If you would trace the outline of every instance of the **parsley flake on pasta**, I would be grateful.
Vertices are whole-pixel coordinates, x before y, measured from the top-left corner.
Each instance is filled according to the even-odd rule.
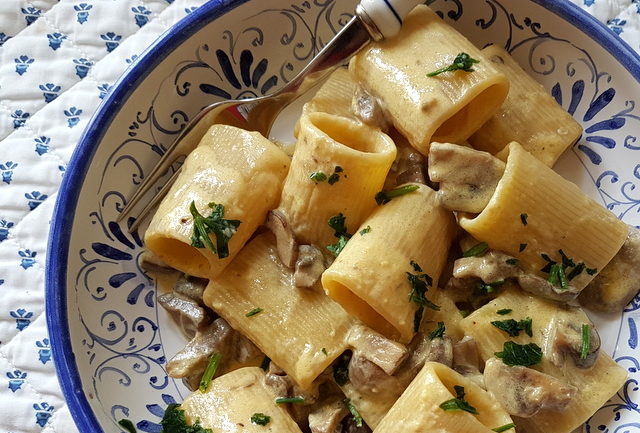
[[[445,401],[438,406],[445,411],[449,411],[460,410],[465,411],[478,416],[479,413],[476,408],[472,406],[464,399],[465,395],[464,387],[455,384],[454,388],[456,393],[456,397],[452,399]]]
[[[234,220],[224,219],[225,210],[223,204],[209,203],[209,206],[212,210],[212,214],[205,218],[197,209],[194,201],[192,201],[190,207],[190,211],[193,217],[193,232],[191,240],[191,245],[197,248],[207,248],[222,259],[229,255],[228,243],[231,238],[236,232],[241,223],[239,220]],[[209,235],[209,234],[214,233],[216,240],[215,247]]]

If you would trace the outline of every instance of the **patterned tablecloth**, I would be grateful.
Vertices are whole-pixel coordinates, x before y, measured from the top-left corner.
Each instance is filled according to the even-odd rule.
[[[44,311],[44,267],[49,225],[61,179],[75,146],[90,118],[119,76],[155,38],[207,0],[0,0],[0,290],[3,307],[0,311],[0,433],[47,432],[73,433],[77,431],[60,391],[53,364]],[[640,0],[571,0],[604,22],[635,49],[640,50]]]

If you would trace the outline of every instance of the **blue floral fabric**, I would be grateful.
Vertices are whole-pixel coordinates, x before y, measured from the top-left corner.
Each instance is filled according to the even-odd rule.
[[[0,287],[4,307],[0,313],[0,433],[71,432],[77,431],[62,396],[55,373],[44,313],[44,268],[49,224],[60,183],[71,155],[88,120],[121,74],[144,49],[172,25],[207,0],[0,0]]]
[[[0,433],[73,433],[77,431],[62,396],[55,374],[44,313],[44,267],[49,223],[60,183],[71,155],[88,121],[119,76],[140,53],[170,26],[205,2],[198,0],[0,0],[0,286],[4,308],[0,310]],[[571,1],[600,19],[635,49],[640,50],[640,0],[557,0]]]

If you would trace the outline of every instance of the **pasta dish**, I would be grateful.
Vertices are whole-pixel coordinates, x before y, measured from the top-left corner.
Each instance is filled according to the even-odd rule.
[[[163,432],[401,433],[570,433],[579,428],[626,382],[626,371],[601,350],[600,336],[583,308],[620,312],[638,291],[640,234],[551,169],[561,154],[579,139],[583,129],[500,47],[477,48],[423,4],[409,14],[398,37],[368,45],[345,68],[337,70],[304,107],[295,129],[296,143],[292,153],[257,133],[226,125],[213,125],[185,161],[181,173],[154,216],[145,235],[145,268],[174,280],[173,288],[157,296],[160,304],[171,313],[190,341],[165,366],[169,376],[182,379],[193,392],[182,404],[169,406],[162,422]]]

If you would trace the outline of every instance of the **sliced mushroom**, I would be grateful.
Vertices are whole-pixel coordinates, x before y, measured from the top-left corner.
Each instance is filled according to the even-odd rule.
[[[408,357],[408,350],[404,345],[389,339],[362,325],[357,325],[352,328],[348,337],[348,344],[354,348],[354,354],[357,353],[375,364],[387,374],[392,375],[400,365]]]
[[[293,269],[295,265],[298,253],[298,247],[295,235],[288,222],[284,214],[278,210],[272,210],[268,213],[265,225],[267,228],[273,232],[276,238],[276,245],[279,259],[288,268]]]
[[[428,353],[425,360],[427,362],[437,362],[445,365],[451,368],[453,360],[453,345],[451,339],[446,335],[441,338],[440,337],[430,340]]]
[[[294,281],[295,287],[309,288],[314,286],[326,268],[322,251],[317,247],[310,245],[300,245],[298,248],[298,256],[295,264]]]
[[[440,183],[438,195],[442,205],[451,210],[478,213],[482,211],[489,202],[505,170],[505,163],[488,153],[453,144],[435,142],[431,144],[428,157],[429,161],[428,172],[431,181]]]
[[[424,156],[412,148],[408,147],[403,147],[398,150],[399,154],[398,158],[396,182],[397,185],[402,185],[406,183],[415,183],[426,184],[426,162]]]
[[[570,285],[565,289],[561,289],[553,285],[547,280],[536,275],[523,273],[517,277],[517,282],[522,289],[533,294],[544,298],[567,303],[574,303],[579,293],[579,291],[574,287]]]
[[[386,114],[379,101],[360,86],[358,86],[352,100],[352,110],[356,117],[364,123],[379,128],[384,131],[388,130],[390,123],[386,116]]]
[[[453,276],[460,279],[473,277],[478,278],[489,284],[498,281],[503,281],[509,278],[513,278],[522,274],[522,270],[517,266],[507,263],[508,259],[513,259],[513,257],[501,252],[493,250],[489,250],[483,256],[465,257],[458,259],[454,262]]]
[[[264,381],[274,392],[279,397],[291,397],[298,396],[304,398],[304,405],[307,406],[317,402],[320,394],[320,387],[324,382],[328,380],[328,376],[322,375],[317,378],[308,389],[301,389],[290,376],[273,362],[270,362]]]
[[[554,318],[549,328],[550,330],[547,345],[547,351],[552,363],[559,367],[563,365],[567,356],[571,358],[574,364],[579,368],[587,369],[593,366],[597,359],[601,345],[601,341],[598,333],[594,325],[590,323],[580,323],[578,318],[562,319]],[[584,341],[583,336],[583,325],[588,326],[588,341]],[[587,349],[583,355],[582,351],[584,343],[588,343]]]
[[[145,270],[150,272],[163,273],[171,273],[178,271],[165,263],[158,257],[149,250],[145,250],[140,257],[140,266]]]
[[[578,299],[583,306],[599,311],[620,313],[638,292],[640,277],[640,228],[630,227],[629,235],[619,251],[613,258],[595,277],[580,294]]]
[[[176,282],[173,288],[173,291],[180,294],[188,297],[198,302],[202,306],[204,306],[203,297],[204,290],[205,290],[208,283],[208,280],[183,274]]]
[[[486,388],[509,414],[525,418],[531,417],[543,409],[558,411],[565,409],[577,392],[577,388],[551,376],[527,367],[517,366],[511,367],[506,365],[500,360],[496,358],[491,358],[485,363],[484,376]]]
[[[473,381],[478,385],[483,388],[485,387],[484,381],[484,377],[480,370],[480,358],[476,341],[471,336],[465,336],[464,338],[453,345],[453,369],[459,373]]]
[[[344,396],[340,395],[333,395],[318,403],[310,412],[308,418],[308,423],[311,433],[343,433],[342,422],[349,412],[344,402]]]
[[[387,388],[396,384],[394,378],[377,365],[365,357],[363,353],[354,352],[348,366],[349,380],[353,387],[361,393],[370,394],[378,394],[382,392]]]
[[[210,317],[207,311],[199,305],[197,301],[178,293],[166,293],[161,295],[157,298],[160,305],[171,314],[173,318],[188,338],[193,338],[199,330],[203,329],[210,322]]]

